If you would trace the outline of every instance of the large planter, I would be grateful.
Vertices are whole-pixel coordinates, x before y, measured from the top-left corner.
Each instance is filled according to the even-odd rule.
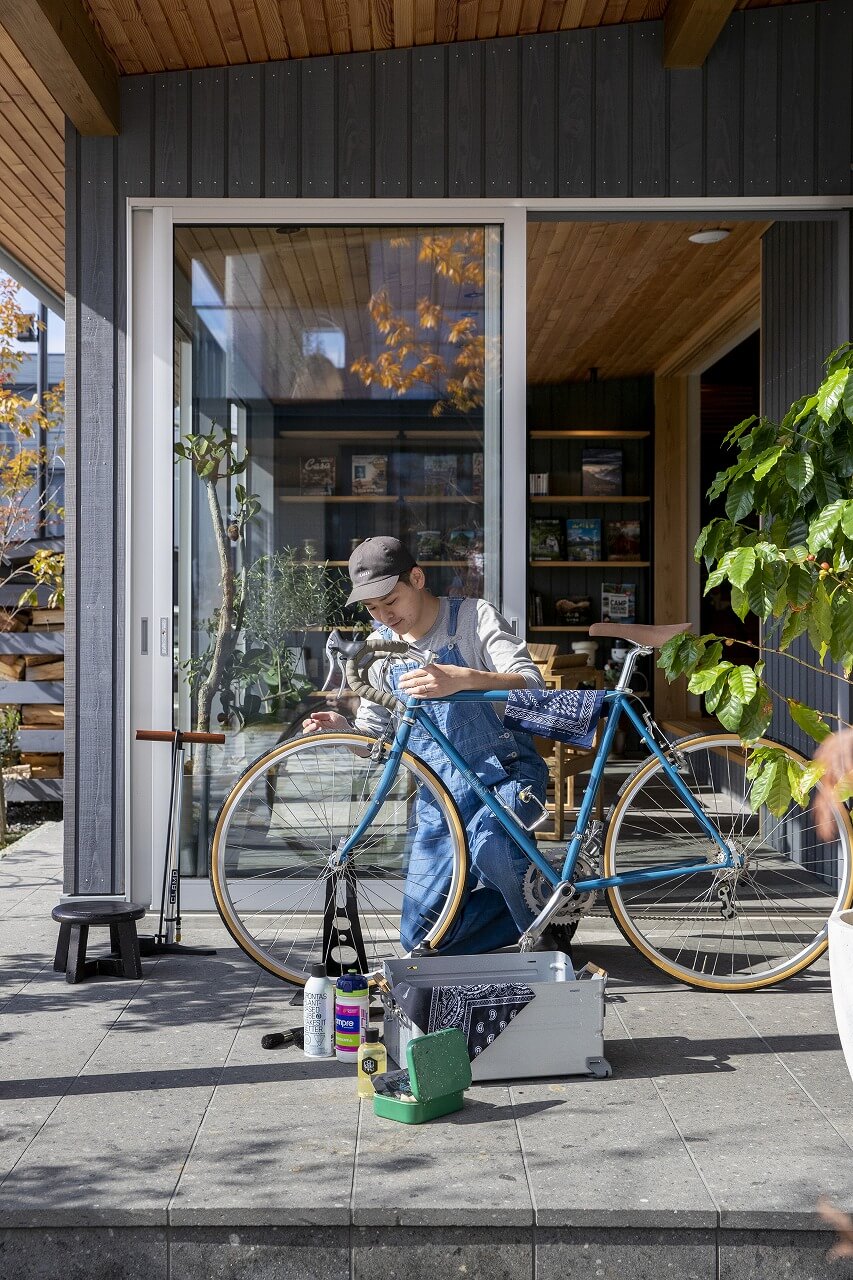
[[[830,916],[828,926],[830,971],[835,1017],[848,1069],[853,1077],[853,910],[847,910]]]

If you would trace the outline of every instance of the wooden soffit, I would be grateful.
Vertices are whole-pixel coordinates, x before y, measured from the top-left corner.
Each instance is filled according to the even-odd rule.
[[[760,239],[769,222],[731,222],[729,236],[718,244],[694,245],[688,235],[709,225],[699,222],[541,222],[528,225],[528,293],[527,297],[528,379],[532,384],[582,380],[594,366],[602,379],[689,371],[704,352],[717,349],[728,334],[758,323],[760,291]]]
[[[197,68],[515,36],[658,19],[666,14],[668,0],[279,0],[183,0],[178,4],[165,0],[83,0],[105,44],[123,74]],[[727,0],[731,8],[763,8],[779,0]]]

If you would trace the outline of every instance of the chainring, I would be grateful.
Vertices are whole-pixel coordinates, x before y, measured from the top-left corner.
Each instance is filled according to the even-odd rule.
[[[532,864],[528,867],[523,883],[523,890],[526,904],[537,916],[553,894],[553,888],[538,869]],[[593,908],[597,895],[597,890],[589,890],[577,895],[567,902],[551,920],[552,924],[569,924],[576,923]],[[588,857],[581,853],[576,861],[574,879],[584,879],[596,877],[599,873],[597,867]],[[559,875],[562,867],[562,859],[556,860],[548,859],[550,864]]]

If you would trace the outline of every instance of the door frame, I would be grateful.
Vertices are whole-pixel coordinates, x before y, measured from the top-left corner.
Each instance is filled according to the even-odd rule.
[[[125,723],[134,727],[170,727],[172,715],[172,490],[154,483],[173,464],[173,233],[175,225],[289,222],[337,224],[460,223],[501,225],[503,231],[502,540],[502,610],[523,635],[526,611],[526,226],[528,218],[545,215],[580,220],[602,220],[783,217],[804,218],[824,217],[853,208],[851,197],[802,197],[721,197],[618,199],[373,200],[128,198],[126,209],[127,264],[127,441],[125,481],[129,587],[126,593],[126,650]],[[159,902],[169,789],[169,752],[131,740],[125,755],[125,896],[139,902]],[[207,881],[188,879],[182,883],[183,904],[187,911],[213,909]],[[148,653],[142,653],[142,619],[147,619]],[[160,433],[151,428],[159,421],[165,425]]]

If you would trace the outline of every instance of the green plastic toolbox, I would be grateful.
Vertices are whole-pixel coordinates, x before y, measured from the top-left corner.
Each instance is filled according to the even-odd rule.
[[[422,1123],[462,1109],[464,1102],[464,1092],[471,1084],[472,1076],[465,1037],[458,1028],[451,1028],[411,1039],[406,1046],[406,1059],[414,1102],[378,1093],[374,1095],[374,1110],[377,1115],[408,1124]]]

